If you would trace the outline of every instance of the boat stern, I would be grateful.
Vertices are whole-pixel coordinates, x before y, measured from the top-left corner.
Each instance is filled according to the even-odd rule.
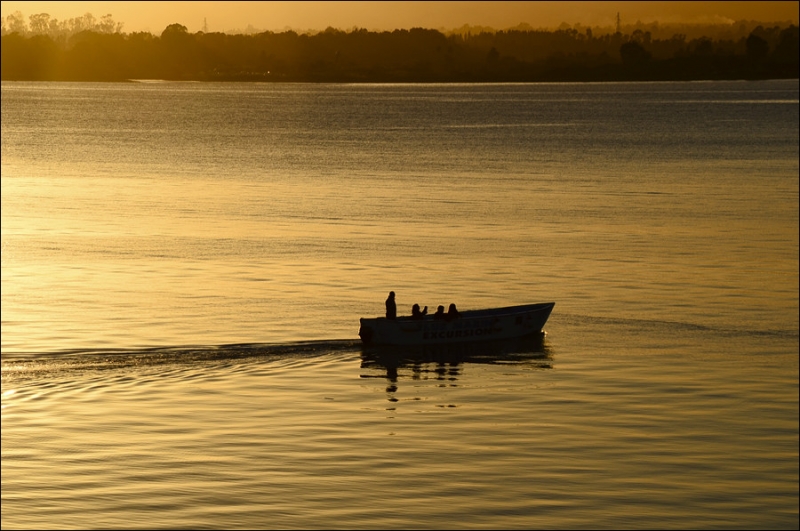
[[[359,336],[364,344],[371,344],[373,340],[374,334],[374,328],[367,322],[362,318],[360,321]]]

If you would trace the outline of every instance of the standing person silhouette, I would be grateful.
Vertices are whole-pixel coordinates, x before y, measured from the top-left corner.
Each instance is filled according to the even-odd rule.
[[[395,291],[390,291],[388,298],[386,300],[386,319],[396,319],[397,315],[397,312],[395,298]]]

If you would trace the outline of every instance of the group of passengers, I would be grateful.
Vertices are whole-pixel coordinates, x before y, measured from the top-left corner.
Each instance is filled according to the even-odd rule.
[[[447,312],[444,311],[444,306],[439,305],[436,312],[432,315],[434,320],[444,320],[449,321],[459,317],[459,313],[455,304],[451,303]],[[397,312],[394,291],[391,291],[386,301],[386,319],[397,319]],[[411,319],[422,319],[428,314],[428,306],[421,309],[419,304],[413,304]]]

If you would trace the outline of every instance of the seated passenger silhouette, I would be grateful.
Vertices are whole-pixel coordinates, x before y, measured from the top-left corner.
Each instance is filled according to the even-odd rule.
[[[437,310],[433,316],[434,320],[442,320],[446,319],[446,315],[444,311],[444,306],[440,304],[437,308]]]
[[[446,317],[447,317],[447,320],[452,320],[458,318],[460,315],[454,303],[451,303],[448,310]]]
[[[426,305],[422,311],[420,311],[420,307],[417,303],[412,306],[412,319],[422,319],[427,313],[427,307]]]

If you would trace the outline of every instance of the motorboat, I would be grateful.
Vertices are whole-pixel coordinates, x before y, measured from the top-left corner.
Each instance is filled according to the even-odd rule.
[[[447,316],[438,319],[431,315],[414,318],[409,316],[388,319],[384,317],[372,318],[361,318],[359,335],[364,345],[435,345],[477,341],[510,339],[535,334],[541,334],[544,326],[554,307],[555,302],[549,302],[488,309],[460,311],[457,317]]]

